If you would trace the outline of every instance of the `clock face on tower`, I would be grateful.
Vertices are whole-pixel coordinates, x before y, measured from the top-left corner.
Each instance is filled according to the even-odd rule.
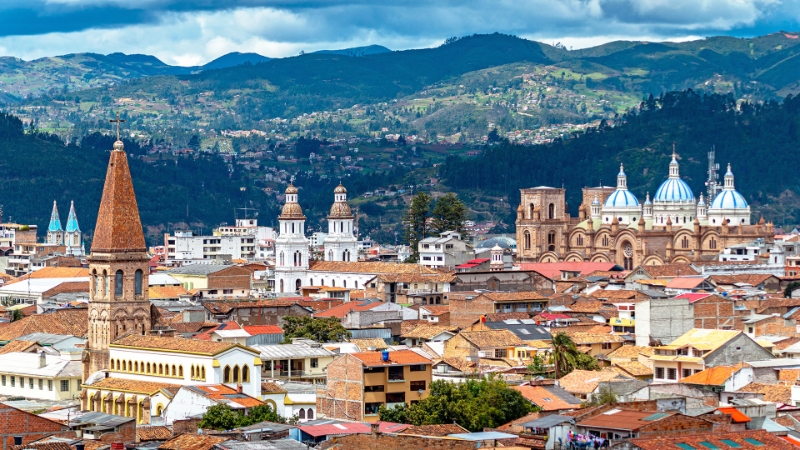
[[[626,244],[623,251],[624,255],[624,256],[629,258],[632,257],[633,253],[632,245],[630,244]]]

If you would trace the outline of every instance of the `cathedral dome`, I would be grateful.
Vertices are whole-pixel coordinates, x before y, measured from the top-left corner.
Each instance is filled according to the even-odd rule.
[[[669,178],[663,182],[656,192],[653,200],[657,202],[693,202],[695,198],[691,189],[681,178]]]
[[[617,190],[612,193],[606,200],[603,206],[606,208],[617,208],[638,207],[639,205],[638,199],[629,191],[627,190]]]
[[[710,207],[712,209],[747,209],[748,205],[743,196],[737,191],[732,189],[728,190],[726,189],[719,193],[713,201]]]
[[[336,194],[346,194],[347,192],[346,188],[340,183],[335,189],[334,192]]]
[[[299,203],[295,203],[286,203],[282,208],[281,214],[279,218],[304,218],[302,208]]]
[[[349,204],[346,202],[334,202],[331,207],[329,216],[328,217],[329,219],[336,218],[353,218]]]
[[[293,184],[289,184],[286,189],[285,192],[285,194],[298,194],[298,190]]]

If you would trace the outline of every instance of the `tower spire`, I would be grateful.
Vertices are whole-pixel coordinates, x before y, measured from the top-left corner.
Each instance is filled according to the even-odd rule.
[[[53,208],[51,214],[51,216],[48,228],[48,232],[59,232],[63,230],[60,220],[59,214],[57,208],[57,203],[54,199]]]
[[[80,230],[74,206],[74,201],[71,201],[70,209],[66,228],[66,232],[80,232]]]

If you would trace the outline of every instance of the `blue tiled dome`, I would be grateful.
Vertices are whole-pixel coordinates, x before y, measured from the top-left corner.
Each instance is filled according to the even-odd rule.
[[[664,181],[656,192],[653,201],[666,202],[693,202],[695,198],[691,189],[682,179],[669,177],[666,181]]]
[[[746,209],[748,205],[744,198],[738,191],[731,189],[725,189],[716,196],[710,207],[712,209]]]
[[[637,207],[640,205],[637,199],[630,191],[621,189],[617,189],[607,198],[604,204],[604,208],[614,208]]]

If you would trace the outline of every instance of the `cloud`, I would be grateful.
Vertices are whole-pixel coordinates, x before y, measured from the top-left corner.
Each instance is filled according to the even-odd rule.
[[[59,54],[88,51],[103,53],[116,52],[152,54],[171,64],[191,65],[200,64],[231,51],[256,52],[273,57],[289,56],[304,51],[376,44],[398,49],[436,45],[446,37],[497,31],[536,39],[574,42],[576,47],[616,39],[683,40],[691,36],[758,33],[797,26],[800,0],[430,0],[240,0],[228,2],[217,0],[4,0],[0,5],[0,50],[28,59]]]

